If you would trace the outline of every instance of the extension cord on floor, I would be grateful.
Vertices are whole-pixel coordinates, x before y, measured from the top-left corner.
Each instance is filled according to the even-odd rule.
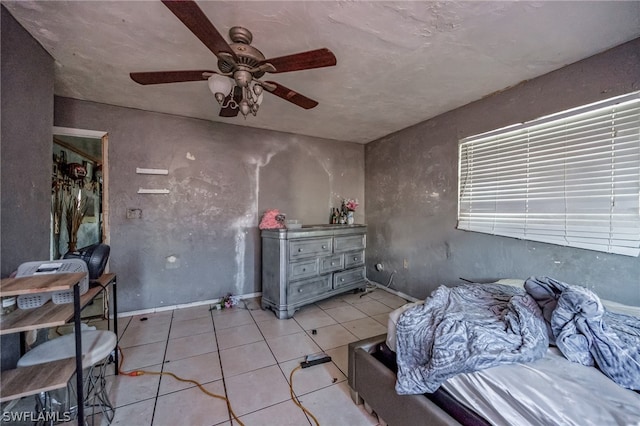
[[[320,354],[306,355],[305,360],[300,363],[301,368],[307,368],[312,366],[321,364],[331,362],[332,358],[324,353],[318,353]]]

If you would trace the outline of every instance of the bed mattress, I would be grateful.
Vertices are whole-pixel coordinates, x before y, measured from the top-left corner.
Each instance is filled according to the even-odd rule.
[[[471,373],[460,374],[447,380],[441,387],[458,401],[494,425],[534,424],[590,425],[640,425],[640,393],[623,388],[608,378],[597,369],[570,362],[554,347],[550,347],[543,359],[531,363],[503,365]],[[391,350],[396,350],[395,326],[401,313],[421,302],[415,302],[402,307],[389,314],[387,345]],[[640,308],[602,301],[609,310],[640,317]]]
[[[545,357],[532,363],[503,365],[472,373],[460,374],[450,379],[441,386],[459,401],[495,425],[536,424],[556,424],[582,426],[589,425],[599,426],[606,425],[640,425],[640,394],[621,387],[607,377],[594,367],[588,367],[568,361],[556,348],[549,348]]]

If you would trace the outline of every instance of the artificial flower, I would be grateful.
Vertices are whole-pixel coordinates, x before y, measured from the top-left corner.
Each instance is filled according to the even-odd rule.
[[[344,199],[342,204],[347,211],[355,211],[359,205],[358,201],[353,199]]]

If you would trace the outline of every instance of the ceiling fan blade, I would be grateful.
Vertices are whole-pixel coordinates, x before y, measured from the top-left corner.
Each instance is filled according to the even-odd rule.
[[[267,81],[264,86],[265,90],[281,98],[301,107],[305,109],[309,109],[313,108],[318,105],[318,102],[302,95],[278,83],[271,81]]]
[[[200,8],[194,1],[186,0],[162,0],[165,6],[198,38],[217,56],[221,53],[230,55],[237,63],[238,59],[233,50]]]
[[[136,72],[130,73],[130,77],[136,82],[143,85],[183,82],[207,80],[210,74],[216,74],[216,72],[208,70],[193,70],[189,71],[169,71],[147,72]]]
[[[275,67],[275,71],[269,71],[276,73],[286,72],[333,66],[335,66],[337,62],[335,55],[327,48],[319,49],[280,57],[276,58],[266,59],[260,62],[260,65],[268,63]]]

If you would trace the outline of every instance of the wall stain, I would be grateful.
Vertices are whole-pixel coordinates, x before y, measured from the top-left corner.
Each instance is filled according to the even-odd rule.
[[[244,293],[244,284],[246,281],[245,267],[248,229],[255,228],[259,218],[258,205],[260,186],[260,172],[261,168],[266,167],[274,156],[284,149],[284,146],[278,150],[269,152],[265,158],[255,157],[249,157],[245,163],[254,169],[253,174],[249,173],[250,194],[252,194],[243,215],[232,221],[231,228],[234,232],[235,256],[236,269],[235,278],[235,294],[240,294]]]

